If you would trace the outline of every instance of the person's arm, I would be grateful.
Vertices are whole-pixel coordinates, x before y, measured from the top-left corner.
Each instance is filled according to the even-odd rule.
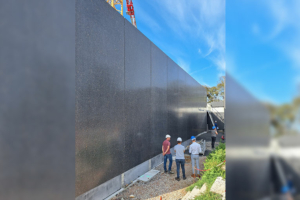
[[[163,155],[165,155],[164,150],[162,145],[162,151]]]
[[[216,134],[217,136],[218,134],[218,133],[216,129],[214,129]]]
[[[191,144],[189,148],[189,153],[191,153]]]
[[[165,154],[166,154],[170,148],[170,147],[169,145],[167,149],[164,153]]]
[[[200,149],[198,149],[200,153],[201,151],[201,146],[200,143],[198,148]]]

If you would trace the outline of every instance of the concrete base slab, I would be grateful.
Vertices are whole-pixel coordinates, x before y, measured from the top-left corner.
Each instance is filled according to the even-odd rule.
[[[152,169],[163,163],[164,156],[161,154],[160,154],[156,156],[151,159],[151,169]]]
[[[138,178],[138,180],[140,180],[144,182],[148,182],[150,180],[161,171],[155,170],[150,170],[150,171],[143,175]]]
[[[144,174],[148,171],[149,171],[149,161],[150,160],[146,161],[139,165],[131,169],[124,173],[124,183],[125,185],[129,184],[140,176]]]
[[[76,200],[99,200],[108,198],[112,198],[113,194],[117,192],[120,192],[123,186],[131,184],[133,181],[137,181],[139,177],[147,172],[152,169],[163,163],[163,158],[164,158],[162,154],[160,154],[156,156],[131,169],[110,180],[91,190],[77,197]],[[191,140],[187,140],[182,143],[182,145],[186,147],[186,146],[190,144]],[[175,149],[171,148],[171,152],[174,156],[174,150]],[[157,171],[159,170],[154,170]]]
[[[106,182],[91,190],[77,197],[76,200],[95,200],[104,199],[115,192],[121,189],[121,175],[118,176]]]

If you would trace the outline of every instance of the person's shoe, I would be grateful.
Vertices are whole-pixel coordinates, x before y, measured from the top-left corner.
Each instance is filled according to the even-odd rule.
[[[169,171],[164,171],[164,173],[167,173]]]
[[[199,178],[200,178],[200,174],[195,175]]]
[[[174,174],[175,173],[171,171],[167,172],[170,174]]]
[[[183,180],[186,180],[186,177],[183,177]]]
[[[194,178],[197,176],[194,174],[190,175]]]
[[[180,181],[180,178],[178,177],[176,177],[175,180]]]

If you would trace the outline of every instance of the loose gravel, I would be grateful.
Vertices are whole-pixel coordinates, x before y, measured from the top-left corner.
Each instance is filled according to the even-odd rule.
[[[158,174],[149,181],[145,183],[141,181],[137,182],[113,198],[111,200],[130,200],[128,199],[137,200],[142,200],[146,199],[151,200],[159,200],[161,196],[163,200],[178,200],[184,197],[185,194],[187,193],[186,188],[198,180],[197,178],[191,178],[192,172],[192,167],[191,163],[190,158],[186,158],[185,169],[187,179],[185,180],[182,179],[182,173],[180,169],[180,181],[175,180],[176,175],[176,164],[173,160],[172,168],[173,174],[168,174],[164,173],[163,164],[159,165],[155,169],[161,172]],[[210,142],[207,142],[206,145],[207,152],[206,152],[205,156],[200,156],[199,163],[200,169],[205,169],[203,164],[206,158],[206,155],[211,151]],[[130,194],[134,196],[134,198],[130,198]],[[216,147],[219,143],[217,141],[215,145]]]

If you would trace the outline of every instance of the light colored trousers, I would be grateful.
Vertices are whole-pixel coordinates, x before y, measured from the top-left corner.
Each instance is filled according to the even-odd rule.
[[[193,174],[195,174],[195,169],[194,168],[196,162],[197,169],[201,169],[199,167],[199,155],[196,155],[192,154],[191,157],[192,162],[192,166]],[[200,171],[196,170],[198,175],[199,173],[200,175]]]

